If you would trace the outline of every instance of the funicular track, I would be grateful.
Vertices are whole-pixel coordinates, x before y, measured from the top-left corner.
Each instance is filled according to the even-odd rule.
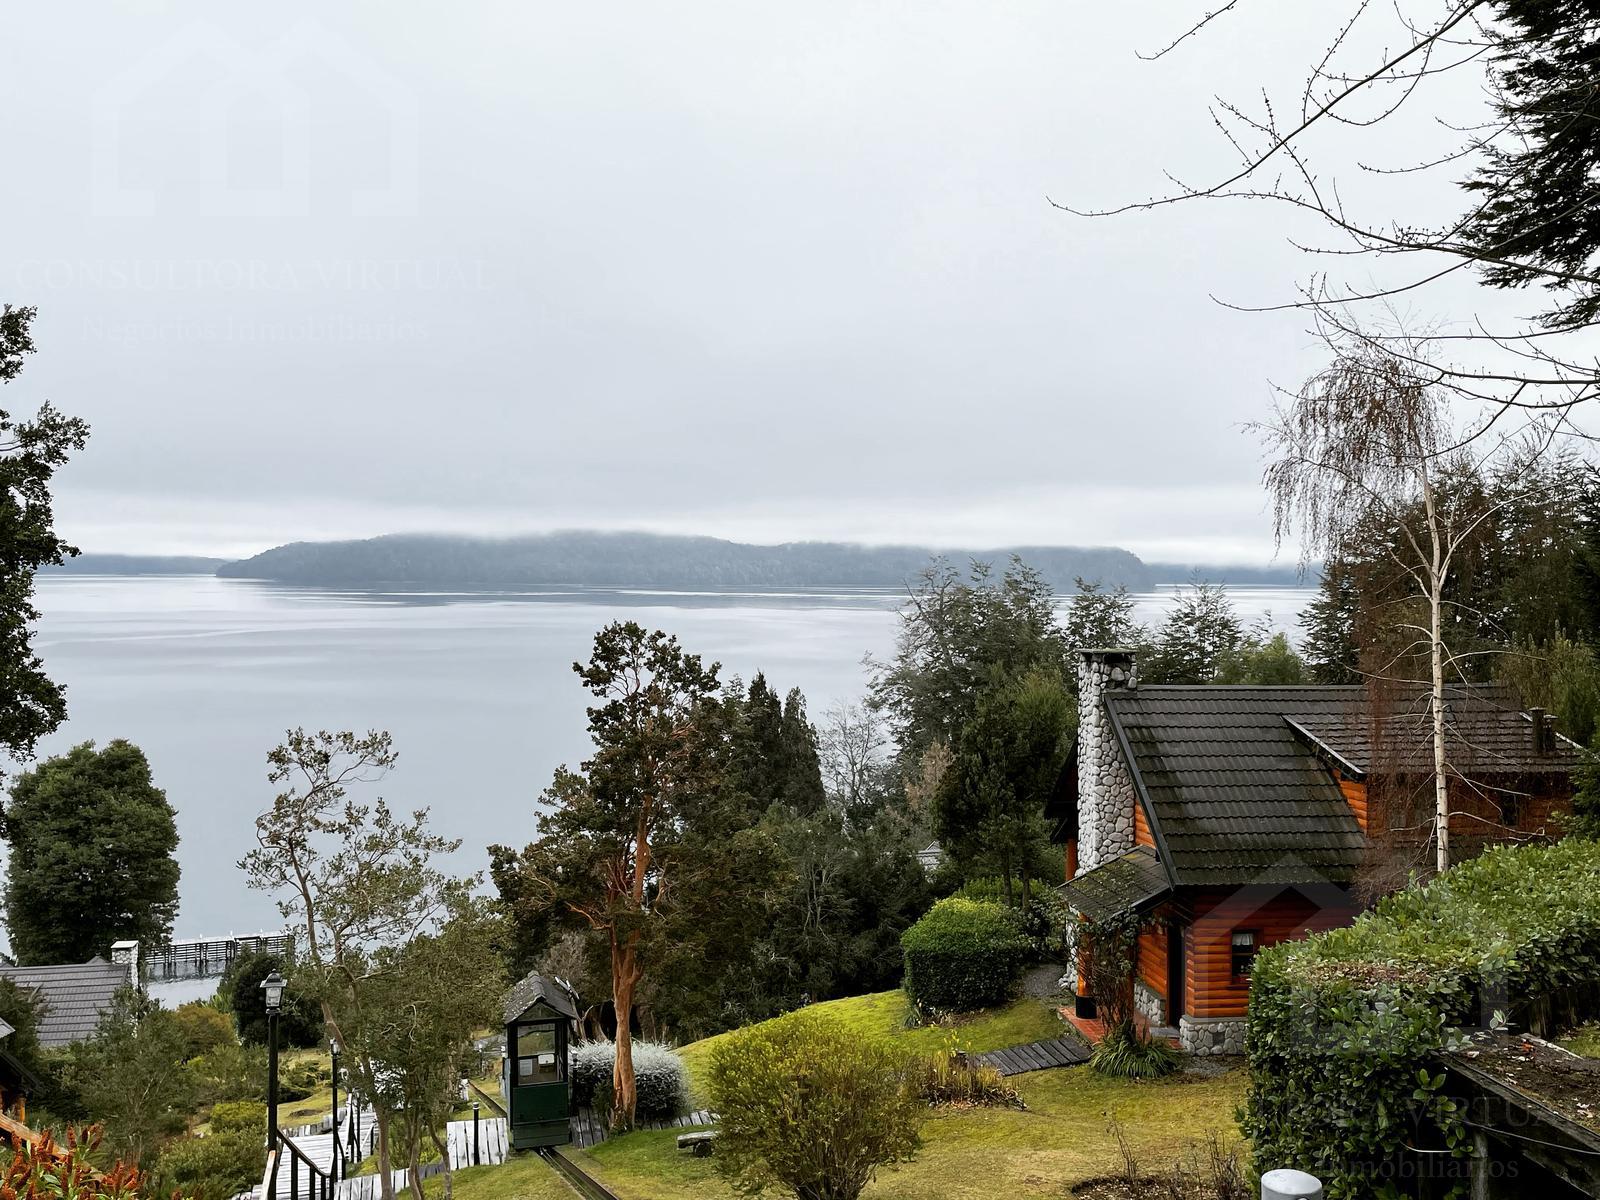
[[[537,1152],[571,1187],[587,1200],[620,1200],[614,1193],[587,1174],[567,1157],[558,1147],[540,1148]]]

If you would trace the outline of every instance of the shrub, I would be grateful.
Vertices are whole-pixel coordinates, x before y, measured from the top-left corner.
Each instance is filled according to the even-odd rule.
[[[264,1047],[241,1045],[235,1041],[231,1041],[187,1062],[186,1069],[195,1085],[199,1102],[213,1104],[235,1101],[264,1100],[267,1068],[267,1053]]]
[[[1151,1038],[1129,1020],[1110,1028],[1093,1049],[1089,1063],[1091,1069],[1107,1077],[1137,1079],[1162,1077],[1176,1071],[1179,1060],[1177,1054],[1166,1042]]]
[[[752,1194],[774,1184],[814,1200],[855,1200],[881,1165],[910,1159],[921,1146],[919,1130],[929,1111],[919,1094],[920,1062],[885,1040],[865,1037],[838,1021],[809,1010],[801,1011],[731,1034],[713,1048],[709,1066],[710,1099],[719,1119],[716,1159],[718,1169],[741,1193]]]
[[[202,1002],[190,1002],[177,1007],[172,1014],[185,1038],[185,1057],[192,1058],[209,1053],[220,1047],[235,1042],[236,1038],[233,1023],[229,1017],[212,1006]]]
[[[242,1131],[256,1132],[266,1128],[267,1108],[265,1104],[251,1101],[234,1101],[216,1104],[212,1109],[208,1120],[213,1134]]]
[[[995,1067],[976,1062],[955,1048],[952,1043],[925,1059],[919,1086],[919,1094],[926,1103],[935,1105],[1024,1107],[1019,1095]]]
[[[636,1115],[649,1119],[667,1119],[687,1112],[689,1091],[687,1072],[681,1058],[671,1049],[654,1042],[635,1040],[632,1045],[637,1097]],[[574,1103],[609,1109],[615,1057],[615,1044],[607,1039],[580,1043],[573,1051],[570,1069],[570,1089]]]
[[[919,1005],[941,1011],[969,1011],[990,1006],[1009,998],[1031,949],[1013,914],[996,904],[951,897],[940,901],[902,936],[905,991]]]
[[[1242,1123],[1259,1164],[1300,1167],[1324,1179],[1330,1200],[1366,1195],[1375,1181],[1414,1164],[1397,1160],[1404,1146],[1444,1149],[1464,1158],[1470,1147],[1457,1105],[1442,1094],[1444,1075],[1433,1068],[1435,1056],[1452,1043],[1452,1026],[1489,1017],[1496,1008],[1509,1006],[1514,1018],[1539,1017],[1543,998],[1600,982],[1600,843],[1570,839],[1552,846],[1497,847],[1417,888],[1388,897],[1350,927],[1263,950],[1253,967],[1247,1046],[1251,1083]]]
[[[205,1137],[182,1137],[164,1145],[152,1177],[154,1184],[151,1195],[180,1195],[187,1200],[226,1200],[248,1190],[261,1179],[263,1159],[262,1147],[265,1112],[261,1106],[256,1106],[259,1120],[249,1127],[214,1132]]]

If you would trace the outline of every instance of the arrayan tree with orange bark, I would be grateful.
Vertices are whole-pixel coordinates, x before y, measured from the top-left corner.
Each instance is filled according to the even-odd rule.
[[[700,807],[712,802],[724,786],[719,753],[718,667],[682,650],[675,637],[628,622],[615,622],[597,632],[590,661],[573,667],[596,701],[586,711],[595,753],[576,771],[561,767],[543,798],[548,810],[539,818],[537,840],[519,854],[505,847],[492,847],[497,880],[510,871],[521,877],[526,900],[556,918],[578,922],[602,937],[608,950],[616,1024],[613,1125],[631,1125],[636,1103],[630,1022],[651,955],[675,911],[675,890],[693,870],[684,833]]]

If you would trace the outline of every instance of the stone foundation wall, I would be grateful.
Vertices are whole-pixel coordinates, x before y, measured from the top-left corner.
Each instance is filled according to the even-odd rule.
[[[1243,1055],[1245,1048],[1246,1021],[1242,1018],[1200,1018],[1185,1015],[1179,1019],[1180,1047],[1186,1052],[1199,1056]]]
[[[1079,826],[1078,873],[1084,873],[1134,848],[1135,791],[1102,701],[1106,693],[1136,686],[1136,667],[1133,653],[1125,650],[1081,650],[1078,668],[1079,702],[1078,751],[1078,822]]]
[[[1163,1026],[1167,1024],[1167,1002],[1143,982],[1135,979],[1133,997],[1136,1011],[1152,1025]]]

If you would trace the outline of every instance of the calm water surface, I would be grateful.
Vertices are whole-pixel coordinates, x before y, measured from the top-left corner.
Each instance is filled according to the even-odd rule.
[[[594,630],[611,619],[631,619],[675,633],[688,649],[723,664],[723,677],[764,672],[776,688],[801,687],[816,718],[834,701],[857,699],[865,687],[864,655],[885,656],[893,647],[899,593],[882,591],[792,591],[777,593],[678,593],[600,590],[527,593],[346,592],[197,576],[148,577],[48,576],[39,579],[39,649],[49,673],[67,686],[71,720],[43,748],[56,753],[79,741],[125,737],[143,747],[178,814],[183,879],[178,936],[219,935],[276,926],[278,917],[266,898],[245,889],[236,862],[251,847],[251,822],[274,794],[265,777],[265,755],[288,727],[388,729],[401,759],[378,791],[401,810],[428,805],[441,832],[464,840],[454,868],[466,872],[482,868],[491,841],[522,845],[532,834],[536,798],[556,766],[585,756],[584,695],[569,665],[586,657]],[[1248,618],[1269,611],[1278,627],[1288,627],[1308,597],[1297,589],[1236,588],[1235,603]],[[1171,600],[1171,588],[1138,597],[1141,620],[1155,619]]]

